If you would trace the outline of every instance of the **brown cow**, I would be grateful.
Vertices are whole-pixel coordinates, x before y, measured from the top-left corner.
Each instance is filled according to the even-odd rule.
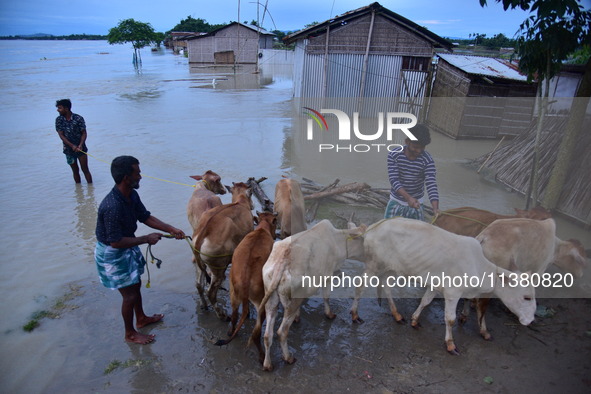
[[[526,218],[539,220],[543,220],[552,217],[551,212],[539,206],[528,210],[515,209],[516,213],[514,216],[497,214],[492,212],[480,209],[469,207],[456,208],[441,212],[436,218],[433,224],[450,232],[460,235],[475,237],[485,228],[497,219],[522,218]]]
[[[280,229],[280,238],[283,239],[294,234],[298,233],[307,229],[305,218],[305,213],[304,200],[300,185],[296,180],[290,179],[282,179],[276,184],[275,195],[275,203],[274,208],[278,215],[278,222]]]
[[[221,181],[221,177],[213,171],[209,170],[202,175],[195,175],[190,177],[196,180],[195,190],[192,194],[187,206],[187,214],[188,220],[194,231],[198,226],[199,220],[206,210],[222,205],[222,201],[216,194],[224,195],[226,191]]]
[[[230,293],[232,309],[230,337],[226,340],[220,340],[215,344],[220,346],[227,344],[235,337],[249,314],[249,301],[253,303],[257,311],[257,315],[261,313],[261,320],[265,321],[265,310],[260,310],[259,305],[265,294],[265,290],[262,275],[262,270],[272,250],[274,241],[277,222],[276,213],[265,212],[261,213],[257,212],[258,217],[254,218],[257,225],[256,229],[248,234],[235,249],[230,270]],[[256,326],[248,342],[254,342],[259,352],[260,362],[264,360],[264,352],[261,345],[261,326]],[[237,326],[238,309],[242,304],[242,316]]]
[[[194,258],[197,267],[197,279],[196,286],[202,301],[202,308],[207,309],[207,302],[204,295],[205,280],[211,281],[208,293],[208,298],[216,313],[219,318],[226,320],[227,316],[224,310],[217,302],[217,292],[225,277],[226,268],[230,264],[232,255],[236,247],[249,232],[253,230],[253,217],[251,211],[253,207],[251,198],[252,192],[248,184],[242,183],[234,183],[232,188],[228,187],[232,195],[232,203],[219,206],[206,211],[202,216],[193,238]],[[207,272],[207,267],[211,272],[211,279]]]

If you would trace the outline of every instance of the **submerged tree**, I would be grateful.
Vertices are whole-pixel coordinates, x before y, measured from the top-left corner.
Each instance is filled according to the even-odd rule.
[[[141,63],[140,49],[153,43],[157,43],[161,40],[158,34],[149,23],[145,23],[131,19],[127,19],[119,22],[119,24],[115,27],[110,29],[107,38],[110,45],[117,44],[132,43],[134,50],[134,56],[133,61],[136,66]]]

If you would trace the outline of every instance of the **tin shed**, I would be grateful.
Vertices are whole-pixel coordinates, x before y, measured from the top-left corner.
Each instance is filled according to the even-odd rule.
[[[433,129],[457,139],[466,138],[496,138],[502,135],[518,135],[528,128],[533,115],[537,84],[527,82],[527,77],[519,73],[515,67],[499,59],[484,57],[463,55],[439,54],[435,79],[433,87],[427,123]]]
[[[431,63],[435,47],[450,50],[452,44],[421,26],[385,8],[377,2],[346,13],[287,36],[283,41],[287,44],[296,43],[294,62],[294,96],[305,98],[369,98],[378,97],[401,98],[398,109],[418,114],[423,104],[423,98],[429,95]]]

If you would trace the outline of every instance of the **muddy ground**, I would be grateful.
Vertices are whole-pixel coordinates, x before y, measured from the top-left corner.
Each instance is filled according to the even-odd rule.
[[[479,336],[474,312],[465,326],[455,326],[454,336],[461,356],[448,355],[444,346],[443,302],[438,298],[423,312],[420,331],[395,323],[385,303],[378,307],[377,299],[362,299],[359,314],[366,320],[363,324],[351,324],[349,312],[351,301],[347,299],[330,300],[337,318],[331,321],[324,318],[321,300],[316,298],[304,304],[300,323],[292,326],[288,343],[298,362],[290,366],[283,362],[277,339],[272,348],[274,372],[263,372],[254,347],[245,348],[247,338],[254,324],[253,318],[248,320],[240,335],[229,346],[217,347],[212,343],[226,335],[228,324],[218,320],[213,312],[199,311],[197,295],[160,291],[157,287],[143,290],[145,310],[149,313],[165,313],[164,321],[141,331],[156,334],[157,341],[145,346],[124,343],[120,313],[120,295],[101,286],[97,281],[78,282],[77,296],[68,303],[78,308],[66,308],[58,319],[44,319],[31,336],[51,332],[56,344],[50,363],[60,363],[59,372],[49,379],[43,392],[136,392],[169,393],[218,392],[222,393],[263,392],[368,392],[389,393],[488,392],[587,393],[591,391],[591,299],[540,299],[537,303],[555,310],[554,317],[537,318],[530,327],[523,327],[497,300],[493,300],[486,320],[494,339],[488,343]],[[403,299],[398,302],[399,311],[408,319],[418,304],[418,299]],[[227,301],[228,293],[222,292],[221,297]]]

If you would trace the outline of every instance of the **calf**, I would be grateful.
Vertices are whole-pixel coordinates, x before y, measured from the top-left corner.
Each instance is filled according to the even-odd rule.
[[[306,230],[304,199],[301,190],[301,186],[296,180],[290,179],[281,179],[277,184],[275,190],[275,203],[274,208],[278,215],[278,221],[280,229],[280,238],[283,239],[289,236]]]
[[[232,255],[235,249],[242,240],[253,228],[251,189],[244,183],[233,183],[233,187],[229,189],[232,194],[232,203],[219,206],[206,211],[202,216],[198,226],[193,235],[194,260],[197,270],[197,277],[196,286],[202,302],[202,308],[207,309],[207,303],[204,293],[205,280],[211,282],[208,292],[208,298],[218,317],[225,320],[227,316],[221,306],[217,304],[217,292],[225,277],[226,268],[230,264]],[[211,279],[207,272],[207,267],[211,272]]]
[[[257,311],[257,315],[261,315],[261,320],[265,320],[265,310],[258,307],[265,294],[262,276],[262,270],[272,250],[277,223],[276,214],[267,212],[261,213],[257,212],[258,217],[254,218],[257,225],[256,229],[246,235],[234,251],[230,273],[230,295],[232,308],[230,338],[218,341],[216,345],[224,345],[229,343],[237,334],[249,313],[249,301],[253,303]],[[261,344],[261,328],[259,324],[253,332],[248,343],[253,341],[259,351],[259,358],[262,363],[264,354]],[[242,305],[242,316],[237,326],[239,305]]]
[[[553,219],[547,219],[542,221],[527,219],[501,219],[494,222],[480,233],[476,238],[481,244],[485,257],[498,266],[512,271],[529,272],[540,274],[544,273],[549,265],[553,263],[576,278],[582,277],[586,262],[586,252],[578,240],[561,241],[556,235],[556,226]],[[491,335],[487,330],[484,317],[489,299],[482,298],[477,301],[477,309],[480,332],[484,339],[490,339]],[[469,310],[466,303],[462,315],[462,319],[466,320]]]
[[[446,332],[445,339],[448,352],[458,354],[452,335],[452,328],[455,322],[457,301],[463,297],[476,297],[481,294],[494,293],[516,314],[523,325],[529,325],[533,320],[536,307],[533,287],[504,287],[498,282],[499,276],[511,274],[507,270],[497,267],[486,259],[478,241],[473,238],[460,236],[423,222],[411,219],[396,218],[383,220],[369,227],[365,235],[366,274],[382,276],[388,272],[394,272],[397,276],[406,275],[419,276],[424,280],[430,277],[432,289],[428,289],[423,297],[419,306],[412,316],[412,327],[418,327],[418,318],[423,308],[431,302],[438,290],[445,299],[445,314]],[[437,285],[434,281],[435,277],[443,278],[444,276],[453,277],[484,278],[479,286],[474,287],[467,281],[457,286],[441,281]],[[383,286],[393,315],[398,322],[403,318],[397,311],[388,286]],[[358,320],[358,303],[363,287],[357,289],[351,312],[354,321]]]
[[[272,344],[274,325],[277,316],[279,301],[283,305],[284,313],[282,322],[277,332],[281,346],[284,360],[290,364],[296,361],[289,351],[287,342],[287,338],[290,326],[299,314],[299,307],[305,299],[315,294],[318,289],[311,286],[305,287],[304,276],[315,277],[330,276],[340,267],[345,259],[363,259],[363,240],[361,236],[366,226],[344,230],[335,229],[328,220],[323,220],[309,230],[294,235],[275,243],[270,256],[263,268],[263,279],[265,287],[265,296],[261,302],[260,308],[266,308],[267,322],[264,336],[265,354],[263,366],[266,371],[272,371],[270,348]],[[329,295],[329,288],[323,287],[325,315],[331,320],[336,316],[331,312],[328,301]],[[257,328],[263,323],[260,314],[256,324]]]
[[[224,195],[227,192],[221,182],[221,177],[213,171],[209,170],[202,175],[195,175],[190,177],[197,181],[194,192],[192,194],[187,206],[187,214],[188,220],[194,231],[198,226],[199,220],[206,210],[222,205],[222,201],[216,194]]]
[[[470,207],[465,207],[442,211],[435,219],[433,223],[437,226],[453,233],[460,235],[475,237],[485,228],[497,219],[517,218],[519,217],[540,220],[546,219],[551,217],[551,212],[539,206],[529,210],[515,209],[516,215],[513,216],[497,214],[489,211]]]

